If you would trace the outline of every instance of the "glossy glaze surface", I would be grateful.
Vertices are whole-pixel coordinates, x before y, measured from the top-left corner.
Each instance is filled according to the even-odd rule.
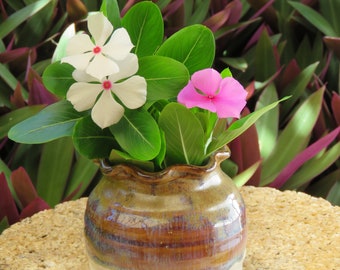
[[[193,166],[183,165],[173,166],[159,173],[148,173],[126,165],[121,165],[113,167],[102,167],[103,177],[89,197],[85,215],[85,234],[87,250],[91,264],[91,269],[143,269],[147,270],[162,269],[195,269],[238,270],[242,269],[242,262],[245,250],[246,240],[246,220],[244,203],[241,196],[229,177],[224,174],[220,168],[220,162],[229,156],[229,152],[222,151],[215,154],[207,166]]]

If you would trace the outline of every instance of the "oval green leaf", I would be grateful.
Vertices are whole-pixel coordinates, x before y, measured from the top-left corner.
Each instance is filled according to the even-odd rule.
[[[146,79],[147,83],[147,100],[151,103],[158,100],[163,99],[167,100],[177,97],[178,93],[188,82],[189,78],[189,74],[187,68],[181,63],[177,61],[167,57],[159,56],[148,56],[139,59],[139,67],[138,74]]]
[[[13,140],[20,143],[33,144],[43,143],[47,142],[63,137],[72,135],[74,124],[85,115],[74,110],[72,106],[69,102],[64,100],[65,101],[60,101],[45,108],[35,115],[12,127],[8,133],[8,137]]]
[[[156,54],[173,58],[182,63],[188,68],[190,74],[191,74],[201,69],[207,68],[211,66],[213,62],[215,54],[215,40],[213,34],[210,29],[202,25],[193,25],[184,28],[174,34],[163,43],[156,53]]]
[[[132,43],[135,45],[134,52],[136,54],[140,57],[149,55],[153,54],[162,42],[164,34],[164,30],[162,14],[156,4],[146,1],[137,4],[132,7],[125,15],[122,20],[122,25],[128,32],[130,36]]]
[[[171,103],[165,107],[161,113],[159,119],[159,126],[164,131],[166,142],[166,165],[177,164],[185,164],[200,165],[204,160],[204,130],[201,123],[191,111],[182,105],[177,103]]]
[[[71,65],[67,64],[62,64],[59,62],[55,62],[47,67],[42,76],[43,82],[46,88],[52,93],[62,98],[66,98],[66,94],[70,87],[75,81],[72,76],[72,73],[74,69]]]
[[[75,148],[83,155],[88,158],[91,159],[103,158],[109,156],[110,152],[116,145],[115,141],[109,129],[102,129],[95,124],[92,120],[90,115],[79,120],[74,127],[73,138]]]
[[[144,161],[151,160],[157,156],[161,148],[161,137],[159,129],[157,123],[147,111],[135,110],[126,110],[124,115],[120,121],[116,124],[110,127],[111,131],[118,143],[132,158]]]

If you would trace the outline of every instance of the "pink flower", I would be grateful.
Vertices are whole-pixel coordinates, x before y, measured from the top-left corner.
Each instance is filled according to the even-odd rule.
[[[219,118],[225,118],[232,117],[239,118],[242,110],[245,106],[247,93],[243,87],[238,81],[231,77],[222,78],[219,72],[213,69],[210,68],[198,71],[193,74],[189,82],[180,92],[177,98],[179,103],[184,104],[187,108],[198,107],[216,113]]]

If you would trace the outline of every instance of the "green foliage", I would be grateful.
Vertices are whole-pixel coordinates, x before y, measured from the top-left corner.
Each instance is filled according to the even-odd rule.
[[[166,100],[175,98],[177,96],[179,89],[185,86],[189,79],[189,74],[187,69],[184,64],[173,59],[168,57],[153,55],[149,56],[146,56],[139,59],[139,70],[137,74],[145,78],[147,82],[147,94],[148,102],[152,103],[158,99],[162,98]]]
[[[161,148],[161,135],[157,123],[151,115],[146,111],[142,110],[136,111],[126,111],[126,112],[121,120],[116,124],[110,127],[112,133],[120,146],[132,157],[139,160],[144,161],[151,160],[157,156]]]
[[[85,7],[90,11],[101,9],[109,18],[115,27],[124,26],[134,32],[135,50],[141,56],[139,74],[148,79],[148,94],[150,98],[165,89],[174,89],[169,92],[162,92],[165,100],[173,98],[195,70],[212,65],[221,71],[229,67],[232,73],[249,91],[249,111],[259,110],[287,95],[292,96],[256,120],[258,140],[262,161],[245,169],[238,156],[250,157],[255,155],[246,144],[240,151],[233,151],[230,167],[234,170],[236,184],[241,185],[255,178],[256,170],[261,170],[259,178],[261,185],[270,185],[292,159],[340,125],[337,96],[339,98],[340,18],[336,11],[340,9],[339,1],[304,1],[276,1],[270,6],[263,6],[264,1],[230,1],[225,5],[223,1],[184,1],[183,5],[176,7],[168,0],[153,1],[161,8],[161,13],[149,2],[143,4],[145,8],[143,14],[146,24],[134,24],[132,19],[141,19],[127,4],[134,4],[138,1],[115,0],[83,0]],[[10,175],[18,166],[24,166],[36,187],[39,181],[39,196],[46,198],[53,204],[64,199],[76,198],[86,193],[86,188],[95,178],[98,166],[68,147],[65,153],[71,153],[66,162],[60,158],[42,161],[41,156],[53,155],[52,142],[41,145],[19,144],[7,139],[6,135],[12,126],[31,116],[44,118],[43,107],[55,101],[45,97],[43,90],[34,81],[40,81],[44,71],[43,82],[47,88],[60,98],[64,97],[69,86],[73,81],[71,74],[73,69],[66,64],[46,67],[49,63],[59,61],[64,54],[65,48],[62,44],[77,30],[83,29],[81,23],[70,19],[70,10],[66,10],[65,1],[40,0],[36,1],[6,1],[5,10],[8,17],[0,21],[0,127],[1,149],[0,171],[5,172],[7,183],[11,184]],[[295,189],[326,198],[335,204],[340,204],[339,159],[339,136],[325,149],[318,149],[313,157],[307,161],[285,181],[281,189]],[[45,118],[47,125],[24,137],[33,143],[40,131],[50,135],[48,140],[72,134],[77,140],[76,148],[91,148],[88,144],[87,133],[81,126],[89,117],[70,110],[69,115],[64,115],[64,119],[58,119],[50,112],[51,119]],[[116,149],[111,152],[110,159],[118,162],[124,159],[134,163],[133,157]],[[88,156],[103,156],[116,142],[111,137],[103,154],[95,154],[100,147],[92,143],[92,151]],[[168,66],[161,78],[157,72],[165,61],[162,57],[174,57],[173,63]],[[51,175],[64,166],[69,172],[53,184]],[[150,101],[145,108],[159,115],[168,102],[158,107]],[[155,39],[140,40],[138,35],[143,31],[151,31]],[[210,121],[196,115],[204,133]],[[53,125],[65,125],[61,134],[54,134]],[[209,54],[203,46],[213,46],[215,54]],[[19,205],[14,189],[9,185],[14,201]],[[137,165],[153,170],[149,162]],[[55,142],[59,149],[58,156],[62,157],[61,143]],[[12,132],[16,131],[18,136],[24,131],[17,126]],[[98,136],[107,135],[108,130],[98,131]],[[5,219],[0,222],[0,227],[6,227],[8,223]],[[161,160],[164,156],[161,152],[154,160]],[[54,75],[64,73],[63,81]],[[229,146],[233,146],[234,142],[229,134]],[[244,141],[250,142],[255,138],[246,137]],[[80,9],[75,8],[75,13],[81,14]],[[166,38],[163,42],[163,25]],[[161,142],[166,135],[161,132]],[[175,30],[182,30],[173,36]],[[163,154],[166,146],[162,143]],[[224,123],[219,123],[223,131]],[[201,22],[207,27],[199,26]],[[212,35],[208,28],[214,30]],[[69,140],[62,138],[56,141]],[[121,19],[125,12],[126,18]],[[117,6],[124,12],[119,12]]]
[[[84,114],[79,113],[75,111],[71,104],[67,101],[60,101],[47,107],[34,116],[23,121],[14,126],[8,133],[9,138],[15,138],[15,141],[22,143],[26,143],[31,144],[48,142],[62,137],[71,136],[73,131],[73,128],[76,122],[83,117]]]
[[[159,124],[164,132],[167,143],[166,147],[169,158],[166,160],[166,164],[169,165],[178,163],[200,165],[204,159],[204,131],[199,121],[192,112],[179,103],[171,103],[165,107],[161,113],[159,120]]]
[[[133,52],[140,57],[150,55],[154,53],[161,44],[163,40],[164,35],[164,31],[162,15],[156,5],[151,2],[141,2],[141,3],[131,8],[122,19],[122,26],[126,28],[135,47]]]
[[[194,72],[205,68],[210,67],[213,62],[215,53],[215,44],[213,35],[209,29],[201,25],[192,25],[184,28],[174,34],[168,39],[163,43],[157,51],[157,55],[161,55],[170,57],[183,63],[188,69],[190,74],[194,73]]]

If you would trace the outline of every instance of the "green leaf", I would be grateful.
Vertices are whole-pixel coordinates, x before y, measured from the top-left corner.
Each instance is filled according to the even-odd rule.
[[[299,152],[303,150],[308,143],[312,130],[316,122],[320,112],[323,99],[324,90],[320,89],[313,94],[301,105],[280,135],[278,139],[275,147],[267,159],[264,160],[262,166],[261,185],[266,185],[272,182],[280,172]]]
[[[202,0],[188,1],[188,0],[183,2],[185,7],[184,9],[185,11],[185,24],[188,25],[199,23],[202,23],[206,18],[210,5],[210,1]]]
[[[332,36],[334,37],[339,36],[338,35],[326,19],[319,13],[313,9],[306,5],[298,2],[289,1],[289,4],[295,9],[306,19],[320,31],[325,35],[328,36]]]
[[[17,47],[32,47],[42,41],[45,36],[47,31],[49,30],[55,15],[55,10],[58,0],[50,0],[50,2],[30,18],[28,19],[26,24],[18,31],[17,36]]]
[[[157,51],[156,54],[173,58],[182,63],[188,68],[190,74],[202,69],[211,67],[215,56],[215,40],[211,30],[206,27],[202,25],[194,25],[183,28],[168,38],[161,46]]]
[[[62,64],[59,62],[55,62],[48,66],[44,72],[42,76],[43,82],[46,88],[52,93],[62,98],[66,98],[66,94],[70,87],[75,81],[72,76],[72,71],[73,73],[74,69],[71,65],[67,64]]]
[[[335,162],[339,160],[340,154],[340,142],[336,144],[327,151],[326,151],[321,154],[316,156],[305,163],[282,187],[284,189],[296,189],[311,181],[311,180],[325,171]]]
[[[165,135],[167,156],[166,165],[177,164],[184,164],[201,165],[204,159],[204,131],[200,122],[191,111],[182,105],[177,103],[169,103],[163,110],[159,118],[159,127],[163,130]]]
[[[249,65],[248,64],[245,58],[241,57],[221,57],[220,60],[229,66],[241,71],[244,72],[246,71]]]
[[[73,23],[66,28],[60,37],[58,42],[57,46],[54,51],[51,62],[53,63],[59,61],[61,61],[62,58],[66,56],[66,48],[69,40],[72,36],[76,35],[76,31],[75,24]]]
[[[209,155],[216,151],[218,149],[229,143],[244,132],[251,126],[263,115],[270,110],[274,108],[281,102],[289,98],[290,97],[285,97],[278,101],[264,107],[236,121],[224,132],[220,134],[217,138],[213,139],[208,148],[207,155]]]
[[[115,141],[112,135],[108,129],[102,129],[98,127],[92,120],[90,115],[79,120],[75,125],[73,135],[73,139],[75,147],[81,154],[90,159],[94,159],[107,157],[111,153],[112,148],[116,147]]]
[[[258,161],[248,168],[237,175],[233,177],[233,181],[237,187],[240,187],[246,184],[249,180],[254,174],[262,162]]]
[[[268,33],[265,29],[261,35],[259,40],[256,46],[255,57],[255,66],[257,67],[255,70],[255,77],[256,81],[264,81],[271,77],[275,72],[277,68],[276,67],[276,63],[275,59],[276,59],[274,52],[272,43]]]
[[[125,15],[122,20],[122,26],[127,30],[129,34],[133,44],[135,45],[134,52],[136,54],[140,57],[145,56],[152,55],[161,44],[163,40],[164,32],[163,20],[162,15],[157,5],[153,3],[148,1],[144,1],[134,5],[128,11]]]
[[[10,227],[7,217],[6,216],[1,220],[0,221],[0,234],[6,229]]]
[[[52,142],[46,143],[43,148],[38,171],[37,184],[36,188],[39,195],[52,207],[61,202],[63,197],[69,174],[72,163],[74,150],[71,138],[62,138]]]
[[[8,134],[9,138],[17,142],[22,143],[33,144],[42,143],[54,140],[58,138],[72,135],[74,124],[85,115],[74,110],[71,104],[67,101],[60,101],[56,103],[49,106],[42,110],[37,114],[23,121],[11,128]]]
[[[160,151],[161,147],[161,137],[159,129],[157,124],[150,114],[146,111],[140,110],[125,110],[125,113],[121,120],[118,123],[111,126],[110,129],[115,138],[120,146],[132,157],[139,160],[145,161],[150,160],[156,157]]]
[[[18,109],[10,112],[0,117],[0,139],[4,138],[7,134],[11,127],[24,120],[34,115],[40,111],[44,108],[44,105],[36,105],[32,106],[29,106]]]
[[[232,73],[229,68],[225,68],[221,73],[221,77],[224,78],[229,77],[233,77]]]
[[[139,59],[139,70],[137,74],[145,78],[147,82],[147,98],[148,102],[152,103],[155,101],[162,99],[168,100],[171,99],[176,98],[179,92],[188,82],[189,78],[189,74],[187,68],[181,63],[177,61],[167,57],[159,56],[147,56]]]
[[[153,162],[149,161],[143,161],[135,159],[129,155],[125,153],[115,149],[113,149],[110,154],[109,159],[110,163],[115,164],[120,164],[124,163],[129,164],[136,166],[141,169],[148,171],[154,171],[154,166]]]
[[[340,1],[336,0],[331,0],[327,1],[319,1],[320,9],[321,13],[325,19],[326,17],[327,19],[327,20],[332,26],[338,37],[339,37],[340,33],[340,19],[338,15],[338,10],[340,10]]]
[[[14,13],[3,21],[0,25],[0,39],[2,39],[15,29],[22,23],[29,18],[38,12],[47,5],[54,0],[38,0]]]
[[[103,0],[101,5],[100,9],[103,13],[108,19],[111,22],[115,29],[121,27],[120,10],[118,4],[116,0]]]
[[[333,186],[329,193],[327,197],[327,200],[334,205],[340,206],[340,180],[338,180]]]
[[[18,79],[14,76],[11,72],[4,64],[0,63],[0,78],[14,91],[19,83]],[[20,86],[24,98],[26,98],[28,97],[27,90],[26,90],[21,86]]]
[[[258,136],[259,143],[261,156],[263,159],[267,158],[270,153],[275,146],[278,134],[279,126],[279,109],[280,108],[276,107],[271,110],[271,112],[264,115],[259,119],[257,121],[255,124]],[[267,105],[277,101],[278,97],[275,86],[274,84],[270,84],[264,90],[260,96],[256,104],[256,110],[259,110]]]
[[[78,198],[82,195],[83,195],[87,188],[94,178],[98,171],[98,165],[96,165],[93,161],[88,159],[81,155],[77,155],[77,158],[74,165],[73,166],[71,172],[70,179],[67,184],[67,188],[65,194],[66,198],[68,196],[78,188],[79,188],[78,192],[73,196],[74,199]]]
[[[292,95],[290,99],[282,105],[282,118],[284,118],[289,113],[293,106],[296,102],[305,92],[307,86],[313,76],[314,72],[316,69],[319,63],[318,62],[313,64],[312,64],[307,67],[297,76],[294,79],[283,91],[282,95]]]

